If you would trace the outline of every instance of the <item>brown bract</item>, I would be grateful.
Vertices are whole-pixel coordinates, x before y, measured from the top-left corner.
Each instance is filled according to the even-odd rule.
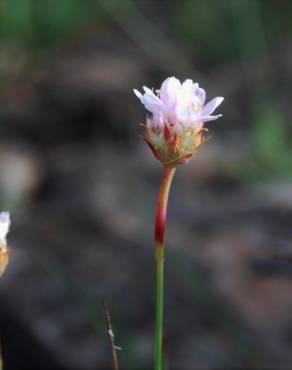
[[[10,250],[5,244],[0,244],[0,278],[4,273],[5,271],[9,260]]]
[[[144,139],[151,149],[156,158],[166,166],[172,167],[177,165],[186,163],[196,154],[199,149],[206,141],[203,134],[208,131],[206,128],[194,129],[186,129],[180,134],[174,133],[166,126],[162,134],[159,134],[149,127],[145,127],[145,135]]]

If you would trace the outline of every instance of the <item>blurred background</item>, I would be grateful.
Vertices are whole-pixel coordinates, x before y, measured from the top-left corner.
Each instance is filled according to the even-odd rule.
[[[226,100],[218,110],[224,117],[208,124],[210,139],[191,162],[177,171],[170,198],[166,262],[165,355],[166,369],[288,369],[292,360],[292,89],[292,0],[182,0],[178,1],[146,0],[2,0],[0,11],[0,209],[11,211],[13,223],[8,239],[12,249],[10,264],[0,283],[0,332],[5,370],[40,369],[111,369],[111,355],[101,302],[104,298],[108,303],[117,344],[123,348],[118,352],[121,369],[152,369],[154,322],[154,268],[153,219],[162,169],[140,137],[146,112],[131,90],[144,85],[157,88],[166,77],[191,78],[207,90],[207,99],[223,95]]]

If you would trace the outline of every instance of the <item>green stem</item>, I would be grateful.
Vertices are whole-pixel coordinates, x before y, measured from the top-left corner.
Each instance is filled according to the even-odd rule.
[[[163,313],[164,291],[164,248],[161,248],[161,253],[156,253],[156,327],[155,350],[155,370],[162,370],[163,344]]]
[[[165,167],[157,204],[155,231],[156,251],[156,324],[155,347],[155,370],[162,370],[163,352],[163,312],[164,290],[164,241],[167,209],[170,186],[175,172],[175,167]]]

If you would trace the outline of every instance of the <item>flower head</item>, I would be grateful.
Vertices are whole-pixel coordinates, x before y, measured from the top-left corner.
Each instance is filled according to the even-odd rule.
[[[177,164],[185,163],[190,160],[204,142],[203,134],[206,130],[203,126],[205,122],[214,120],[222,116],[221,114],[217,115],[212,115],[215,109],[221,104],[224,99],[223,97],[216,97],[205,105],[206,95],[205,90],[199,87],[199,84],[187,79],[182,83],[174,77],[170,77],[163,82],[160,89],[156,94],[149,88],[143,86],[144,92],[143,94],[136,90],[133,91],[151,115],[146,122],[146,132],[145,139],[151,148],[156,157],[165,165],[174,166]]]
[[[7,266],[9,257],[9,249],[7,245],[6,237],[10,227],[11,222],[10,218],[10,214],[7,212],[1,212],[0,215],[0,277],[1,277],[5,270]]]

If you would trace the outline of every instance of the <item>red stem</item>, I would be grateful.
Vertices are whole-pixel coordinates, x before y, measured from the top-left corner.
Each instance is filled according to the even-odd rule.
[[[174,167],[165,167],[162,180],[160,191],[157,203],[156,217],[155,228],[155,239],[157,248],[163,248],[164,244],[164,240],[166,223],[166,217],[169,192],[172,181],[176,168]]]

